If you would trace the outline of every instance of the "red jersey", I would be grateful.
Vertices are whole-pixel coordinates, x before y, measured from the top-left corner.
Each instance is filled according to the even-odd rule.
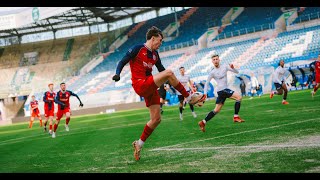
[[[45,102],[44,104],[44,108],[48,110],[50,110],[54,109],[54,101],[56,94],[53,92],[48,91],[44,93],[43,100]]]
[[[31,101],[30,104],[31,108],[33,108],[37,106],[38,106],[38,102],[36,99],[35,101]],[[36,107],[33,111],[34,113],[39,112],[39,109],[37,108]]]
[[[55,101],[58,105],[58,109],[61,110],[68,109],[70,108],[70,104],[69,102],[70,96],[76,96],[79,100],[79,97],[74,93],[71,91],[67,90],[63,93],[61,90],[57,92],[56,96]],[[64,104],[66,105],[63,107],[61,107],[62,102]]]
[[[317,76],[320,76],[320,61],[316,61],[315,64],[315,72]]]
[[[159,56],[157,51],[152,51],[147,47],[143,44],[144,45],[137,45],[129,49],[123,59],[119,62],[117,67],[116,74],[120,75],[121,71],[126,63],[130,62],[130,66],[132,77],[132,84],[136,84],[134,83],[141,79],[145,80],[147,77],[152,75],[152,69],[155,64],[159,72],[165,70],[162,64]]]

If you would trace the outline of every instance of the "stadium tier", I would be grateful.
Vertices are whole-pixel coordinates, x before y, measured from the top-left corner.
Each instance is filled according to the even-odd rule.
[[[294,24],[295,24],[303,22],[312,20],[317,19],[319,19],[320,17],[320,7],[308,7],[306,8],[300,8],[298,11],[298,17],[291,23]]]
[[[296,30],[290,30],[275,28],[275,22],[283,13],[280,7],[271,7],[264,11],[259,7],[246,7],[229,25],[221,29],[223,17],[230,11],[231,7],[194,7],[177,12],[177,19],[180,25],[179,30],[172,33],[172,40],[167,39],[162,45],[160,51],[160,57],[165,68],[172,69],[175,74],[179,74],[179,67],[184,66],[188,75],[198,83],[205,80],[211,68],[211,59],[212,54],[218,54],[223,64],[232,64],[239,65],[241,72],[257,71],[261,67],[262,71],[266,71],[266,75],[262,78],[265,83],[263,89],[265,93],[271,90],[270,75],[267,71],[273,71],[280,59],[284,59],[288,64],[300,61],[310,63],[318,56],[320,45],[320,25],[311,25],[304,27],[310,21],[319,21],[317,17],[302,21],[298,20],[307,15],[319,13],[319,8],[315,7],[305,8],[291,25],[286,27],[296,26]],[[132,96],[133,102],[140,99],[135,97],[131,87],[131,77],[129,64],[125,66],[121,74],[121,80],[116,83],[110,78],[114,75],[117,64],[129,48],[136,44],[145,43],[145,33],[152,25],[164,30],[175,22],[175,13],[162,16],[133,24],[123,29],[121,33],[114,34],[106,33],[101,36],[101,41],[110,45],[119,37],[127,35],[128,39],[113,52],[111,51],[101,62],[96,64],[89,72],[79,74],[79,70],[89,61],[87,54],[97,52],[97,45],[99,41],[97,35],[79,36],[51,41],[8,46],[0,49],[1,75],[2,83],[14,89],[17,84],[22,88],[33,88],[32,93],[40,99],[46,88],[47,82],[52,81],[57,85],[63,81],[67,83],[67,87],[82,97],[100,94],[104,94],[109,97],[117,91],[124,95],[113,95],[119,99],[108,103],[125,102],[127,98]],[[213,26],[220,30],[210,44],[200,49],[200,38]],[[29,52],[37,52],[37,59],[26,64],[22,63],[21,55]],[[306,84],[307,74],[302,74],[297,71],[292,71],[297,77],[297,81],[301,84]],[[229,80],[233,87],[238,88],[239,80],[233,74]],[[183,48],[182,44],[193,39],[194,43],[192,46]],[[248,32],[251,27],[264,27],[258,32]],[[177,101],[176,97],[171,96],[171,101]],[[153,73],[158,73],[157,69],[153,66]],[[261,36],[259,32],[266,33]],[[175,50],[169,51],[167,47]],[[246,28],[246,33],[241,32]],[[79,64],[78,60],[83,59]],[[230,32],[234,34],[229,36]]]

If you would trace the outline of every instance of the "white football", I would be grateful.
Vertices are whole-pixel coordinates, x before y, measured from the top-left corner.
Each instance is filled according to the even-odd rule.
[[[203,97],[203,93],[199,92],[196,92],[191,95],[191,99],[189,103],[192,105],[194,105],[198,107],[201,107],[202,106],[204,102],[199,102],[199,100]]]

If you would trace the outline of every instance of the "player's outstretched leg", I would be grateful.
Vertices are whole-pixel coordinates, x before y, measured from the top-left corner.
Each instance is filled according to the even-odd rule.
[[[205,119],[202,120],[198,122],[198,124],[200,128],[201,131],[204,132],[205,132],[205,127],[206,123],[212,119],[217,113],[219,113],[223,105],[224,104],[216,104],[215,108],[214,110],[209,112],[205,118]]]

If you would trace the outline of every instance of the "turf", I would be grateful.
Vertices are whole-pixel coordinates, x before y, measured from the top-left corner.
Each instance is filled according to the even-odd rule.
[[[164,106],[164,112],[161,123],[146,142],[142,150],[140,161],[135,161],[131,144],[134,140],[139,139],[145,125],[149,118],[149,114],[147,108],[129,111],[78,117],[71,117],[70,126],[70,131],[66,132],[64,128],[64,117],[59,126],[54,140],[39,127],[39,122],[35,122],[32,129],[28,129],[28,119],[23,123],[0,127],[0,172],[69,172],[112,173],[175,172],[187,173],[210,172],[320,172],[320,94],[311,99],[310,90],[290,92],[288,96],[289,105],[281,105],[282,96],[274,96],[273,100],[266,95],[252,99],[245,97],[241,104],[240,115],[247,122],[241,123],[233,123],[232,119],[234,111],[234,101],[228,99],[220,113],[207,123],[205,133],[201,132],[197,124],[214,106],[215,100],[208,100],[203,107],[194,109],[199,117],[194,119],[188,106],[184,112],[184,120],[180,122],[178,106]]]

